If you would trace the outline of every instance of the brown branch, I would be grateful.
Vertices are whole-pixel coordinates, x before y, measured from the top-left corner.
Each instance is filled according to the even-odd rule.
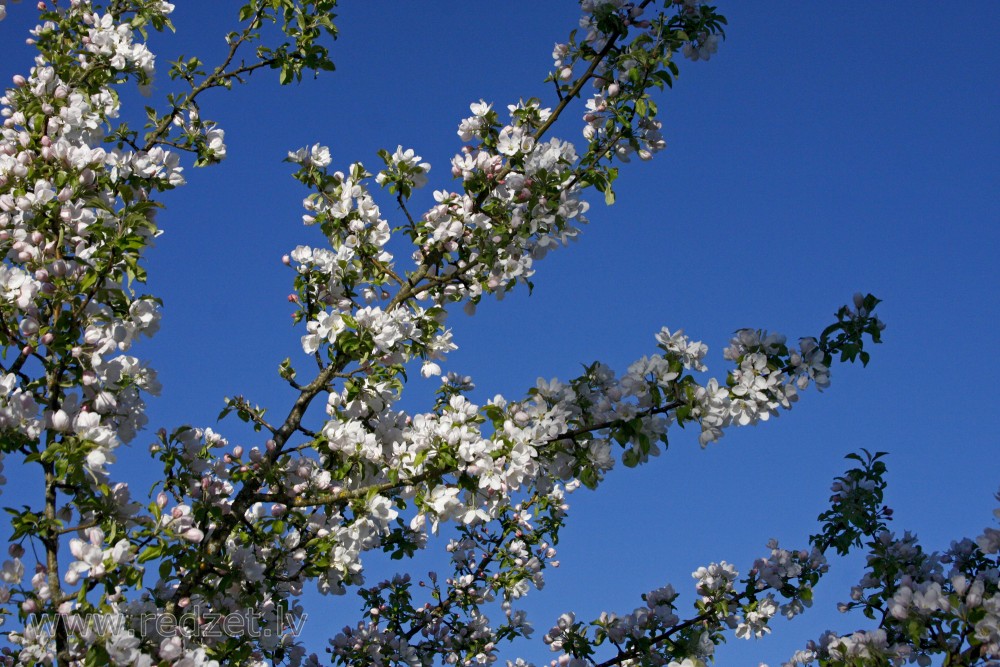
[[[192,88],[191,92],[185,97],[182,103],[176,104],[169,114],[164,116],[154,130],[146,135],[146,143],[142,150],[147,151],[159,143],[161,138],[167,133],[175,118],[179,116],[186,105],[192,103],[203,91],[216,87],[225,85],[225,80],[237,78],[242,74],[247,74],[262,67],[269,66],[273,63],[274,59],[265,60],[250,66],[244,65],[231,72],[224,71],[234,60],[239,49],[249,39],[251,34],[260,24],[264,7],[262,5],[256,12],[247,28],[243,30],[239,37],[230,43],[228,52],[222,63],[200,84]]]

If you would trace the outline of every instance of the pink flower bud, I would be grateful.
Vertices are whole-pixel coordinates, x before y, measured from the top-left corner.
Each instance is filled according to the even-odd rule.
[[[168,501],[168,497],[166,493],[160,491],[156,498],[156,505],[162,510],[167,505]]]
[[[23,87],[27,82],[26,78],[22,75],[18,74],[13,77],[13,82],[15,86],[19,87]]]
[[[291,259],[289,255],[286,254],[282,256],[281,260],[283,264],[287,266],[291,264]]]
[[[190,528],[181,535],[182,538],[193,543],[200,543],[205,537],[204,532],[197,528]]]

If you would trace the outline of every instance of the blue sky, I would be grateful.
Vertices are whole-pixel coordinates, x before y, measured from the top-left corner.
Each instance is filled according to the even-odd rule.
[[[863,447],[889,451],[889,497],[897,530],[913,529],[932,550],[988,526],[1000,477],[993,382],[1000,376],[997,250],[1000,245],[1000,92],[995,34],[1000,5],[989,3],[719,3],[730,24],[727,39],[710,63],[681,62],[681,78],[659,103],[668,149],[650,162],[624,166],[613,208],[595,198],[582,240],[540,262],[532,297],[523,291],[450,320],[459,347],[445,368],[474,376],[482,401],[496,393],[517,397],[539,377],[573,377],[582,364],[601,359],[619,370],[656,347],[652,336],[662,326],[679,327],[710,345],[709,369],[724,375],[721,351],[733,329],[758,326],[797,336],[817,334],[856,290],[877,294],[887,330],[867,369],[835,366],[829,391],[807,391],[793,411],[759,427],[735,430],[703,452],[694,433],[675,433],[668,452],[641,470],[618,469],[598,492],[576,492],[560,549],[562,565],[531,603],[538,641],[517,653],[540,662],[550,657],[539,638],[560,612],[631,611],[642,593],[670,581],[691,600],[691,571],[711,561],[728,560],[744,571],[775,536],[786,546],[804,545],[847,453]],[[501,107],[522,97],[543,96],[553,42],[563,40],[579,15],[575,1],[466,3],[448,0],[434,3],[346,2],[337,23],[343,34],[332,50],[337,72],[281,89],[268,72],[240,90],[211,96],[202,109],[225,129],[230,154],[220,167],[187,171],[189,185],[169,195],[158,222],[167,231],[149,255],[150,290],[166,301],[161,332],[139,350],[158,370],[165,389],[149,410],[153,427],[190,423],[213,427],[224,396],[240,393],[283,414],[288,398],[274,372],[283,357],[303,358],[286,299],[293,276],[279,258],[297,244],[318,242],[300,222],[302,191],[281,161],[287,150],[318,142],[330,145],[337,166],[359,160],[375,169],[378,148],[412,147],[434,166],[424,203],[434,187],[451,187],[448,160],[461,147],[454,130],[472,102],[482,98]],[[762,641],[733,640],[719,652],[721,664],[777,664],[826,628],[849,632],[864,623],[834,611],[861,573],[858,559],[835,561],[812,610]],[[177,53],[216,55],[238,2],[179,2],[175,18],[179,32],[152,41],[162,67]],[[25,3],[12,6],[0,27],[1,77],[28,70],[32,54],[20,42],[35,10]],[[322,637],[355,617],[353,601],[336,599],[306,627],[312,649],[322,652]],[[117,475],[148,481],[144,434],[122,458]],[[414,410],[434,383],[416,378],[411,389]],[[234,423],[222,423],[234,441],[256,442]],[[560,137],[581,142],[575,121],[562,124]],[[382,209],[393,223],[394,206],[386,199]]]

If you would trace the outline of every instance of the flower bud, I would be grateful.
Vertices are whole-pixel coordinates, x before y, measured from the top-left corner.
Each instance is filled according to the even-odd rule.
[[[204,539],[205,535],[200,529],[196,528],[190,528],[181,535],[182,538],[193,543],[200,543]]]
[[[22,334],[26,336],[30,336],[36,334],[39,330],[39,324],[33,317],[26,317],[20,322],[19,328]]]

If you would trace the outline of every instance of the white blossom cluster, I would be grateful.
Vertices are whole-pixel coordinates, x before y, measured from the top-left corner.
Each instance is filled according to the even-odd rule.
[[[54,331],[40,331],[45,317],[42,303],[63,292],[71,294],[93,269],[108,225],[118,225],[108,207],[117,202],[127,205],[117,194],[102,192],[101,180],[154,189],[182,184],[177,157],[159,147],[146,151],[107,150],[100,146],[106,121],[118,116],[117,96],[106,86],[94,91],[75,89],[56,75],[54,68],[39,60],[28,77],[15,76],[15,88],[0,99],[4,121],[0,136],[0,239],[6,247],[8,263],[0,267],[5,320],[17,326],[26,360],[56,340]],[[133,356],[111,356],[126,351],[140,334],[153,335],[160,318],[154,300],[136,299],[123,314],[91,301],[84,303],[82,341],[72,352],[81,367],[81,393],[68,392],[58,404],[37,413],[38,407],[13,373],[6,375],[4,396],[0,401],[0,424],[5,429],[15,427],[26,437],[35,438],[43,426],[59,433],[71,433],[93,445],[86,459],[92,471],[100,474],[119,442],[130,440],[145,422],[141,391],[158,392],[154,372]],[[87,12],[84,3],[76,3],[80,24],[90,27],[85,52],[95,57],[80,57],[80,68],[110,67],[126,71],[152,72],[153,58],[144,45],[132,42],[132,27],[114,25],[109,14],[99,17]],[[63,225],[64,246],[58,245],[44,230],[51,215]],[[72,179],[58,188],[49,177],[38,178],[36,174],[69,173]],[[54,31],[54,25],[45,23],[33,31],[37,40]],[[30,138],[30,132],[45,132],[36,145]],[[96,197],[105,203],[95,207],[90,200]],[[34,107],[21,109],[28,99]]]
[[[658,456],[672,426],[696,422],[704,446],[732,427],[756,424],[790,407],[810,384],[828,386],[832,357],[859,353],[863,337],[879,340],[874,297],[859,297],[822,336],[789,348],[783,336],[750,329],[738,331],[723,356],[734,365],[724,377],[701,380],[708,348],[679,331],[660,330],[657,353],[641,357],[620,374],[598,361],[570,381],[540,379],[525,397],[472,401],[472,379],[444,369],[456,345],[446,324],[451,304],[472,312],[484,295],[502,296],[534,275],[536,262],[577,236],[589,210],[582,194],[592,186],[612,198],[610,159],[648,158],[666,146],[643,80],[669,66],[671,48],[705,60],[717,46],[711,8],[677,2],[677,20],[646,17],[646,6],[620,0],[583,0],[580,42],[555,46],[559,102],[550,108],[533,98],[509,105],[505,122],[487,101],[475,102],[457,128],[464,145],[451,161],[454,188],[437,190],[424,214],[409,212],[411,191],[429,185],[430,166],[410,147],[380,152],[385,168],[372,175],[360,162],[334,172],[330,148],[317,144],[288,153],[297,179],[309,188],[303,221],[321,230],[327,247],[298,246],[282,259],[294,272],[293,302],[304,357],[282,363],[279,373],[297,395],[283,423],[241,396],[227,399],[226,409],[263,434],[257,444],[231,443],[217,431],[186,426],[160,431],[149,453],[164,472],[148,506],[133,501],[127,485],[110,481],[115,448],[133,439],[146,423],[144,396],[160,390],[153,370],[129,351],[159,327],[158,300],[134,292],[143,281],[142,252],[156,235],[154,195],[185,183],[177,147],[197,153],[196,165],[226,157],[225,134],[190,102],[151,118],[146,143],[118,124],[121,83],[150,84],[156,60],[139,36],[174,8],[167,2],[95,3],[73,0],[31,34],[43,55],[69,35],[71,70],[45,56],[1,98],[0,163],[0,299],[6,355],[0,379],[0,434],[12,449],[41,460],[46,475],[46,511],[15,516],[16,540],[0,570],[3,614],[57,614],[66,632],[35,624],[9,635],[21,664],[92,664],[95,655],[116,665],[212,667],[236,654],[242,665],[319,664],[299,645],[287,618],[308,586],[330,596],[358,592],[369,611],[332,638],[331,658],[345,664],[487,664],[498,660],[500,642],[533,631],[519,600],[543,585],[568,508],[566,494],[583,485],[594,489],[617,463],[636,466]],[[681,621],[673,586],[650,591],[629,615],[604,614],[588,627],[567,613],[543,637],[565,665],[582,665],[589,642],[657,646],[681,632],[686,652],[659,656],[669,666],[698,667],[710,658],[722,626],[745,638],[762,637],[777,613],[792,617],[810,603],[812,583],[827,567],[821,551],[786,551],[773,542],[743,580],[725,560],[695,571],[696,621]],[[996,644],[995,584],[971,547],[952,550],[960,571],[946,580],[902,541],[885,540],[886,557],[912,564],[892,595],[891,618],[930,618],[955,611],[947,587],[965,592],[964,604],[987,611],[975,635]],[[404,575],[368,586],[364,558],[375,549],[407,557],[444,531],[453,572],[416,583]],[[187,614],[267,627],[260,636],[203,636],[185,630],[133,632],[141,619]],[[584,114],[585,151],[549,134],[550,128],[588,82],[597,86]],[[407,369],[418,364],[423,377],[443,376],[432,408],[402,410]],[[401,221],[390,225],[370,188],[371,180],[395,197]],[[282,3],[265,3],[244,32],[229,33],[230,48],[257,37],[256,23]],[[38,539],[45,553],[30,573],[21,541]],[[832,654],[875,642],[840,638],[815,649]],[[78,620],[98,611],[115,622],[101,630]],[[982,535],[978,548],[995,553],[999,533]],[[844,481],[842,496],[878,491]],[[689,39],[681,26],[701,26]]]
[[[817,664],[820,660],[837,661],[861,660],[873,664],[902,665],[906,664],[931,665],[935,654],[946,652],[961,664],[994,664],[1000,657],[1000,564],[998,545],[990,538],[998,531],[989,526],[976,540],[965,539],[954,542],[944,553],[926,553],[910,532],[898,537],[886,531],[877,535],[868,558],[869,570],[851,593],[851,601],[840,606],[843,611],[859,608],[874,610],[885,618],[877,630],[863,630],[843,635],[828,631],[785,663],[786,667]],[[961,633],[947,631],[960,622],[966,627]],[[993,513],[1000,520],[1000,508]]]
[[[136,295],[126,285],[137,275],[139,253],[156,232],[148,202],[151,193],[184,184],[179,156],[159,146],[122,148],[102,146],[108,129],[119,114],[119,96],[112,86],[128,77],[145,87],[150,82],[156,60],[145,44],[136,40],[135,26],[108,13],[92,13],[89,2],[75,0],[61,10],[59,24],[48,21],[32,30],[32,41],[45,45],[58,38],[60,27],[71,26],[81,38],[71,56],[76,59],[72,81],[57,74],[57,68],[40,55],[28,76],[17,76],[0,100],[0,240],[4,261],[0,268],[0,298],[4,344],[16,351],[0,380],[0,433],[6,442],[36,442],[44,432],[70,452],[73,478],[60,480],[68,489],[79,483],[108,506],[102,511],[126,525],[135,525],[139,505],[131,501],[127,484],[108,484],[106,465],[114,461],[114,448],[132,439],[146,422],[143,394],[160,391],[154,371],[136,357],[125,354],[140,336],[150,336],[158,330],[159,311],[156,299]],[[84,606],[58,584],[88,590],[99,581],[114,581],[134,565],[136,546],[128,536],[111,537],[101,528],[96,504],[87,509],[65,505],[54,516],[65,525],[80,524],[79,536],[69,538],[62,573],[40,564],[24,589],[23,546],[14,542],[9,549],[13,559],[3,563],[0,603],[17,603],[24,614],[55,612],[81,621],[71,638],[73,651],[104,645],[115,664],[155,665],[157,659],[139,651],[139,640],[131,631],[101,633],[82,622]],[[21,664],[53,664],[56,635],[50,627],[30,626],[7,637],[18,648]],[[211,665],[203,647],[179,650],[176,664]],[[64,351],[63,378],[54,375],[47,358]],[[174,8],[167,2],[146,3],[145,11],[165,15]],[[69,388],[52,391],[70,377]]]

